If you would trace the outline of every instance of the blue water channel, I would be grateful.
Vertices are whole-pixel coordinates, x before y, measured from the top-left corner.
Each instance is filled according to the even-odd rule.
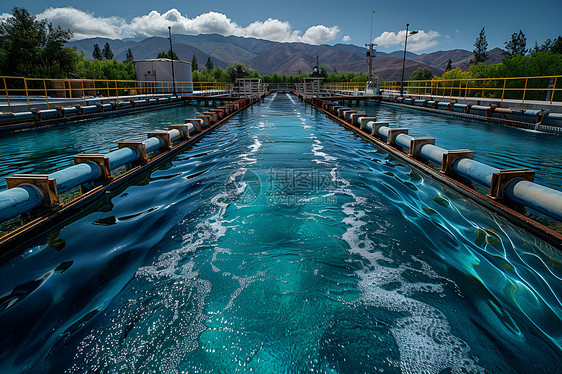
[[[82,153],[105,153],[117,149],[117,142],[123,140],[146,140],[146,132],[158,129],[167,129],[167,125],[183,123],[185,118],[192,118],[208,109],[208,107],[191,105],[189,106],[177,106],[155,111],[147,111],[136,114],[89,121],[80,121],[59,125],[23,130],[11,133],[0,133],[0,189],[6,188],[5,177],[18,173],[51,173],[74,164],[73,156]]]
[[[0,270],[0,373],[119,373],[343,372],[426,373],[558,373],[562,339],[562,257],[559,251],[392,157],[292,96],[277,93],[237,115],[178,156],[127,187],[113,191],[72,221],[61,225],[22,248],[18,257],[3,264]]]
[[[366,112],[370,116],[376,116],[378,122],[388,122],[391,127],[403,127],[409,129],[409,135],[434,137],[437,145],[443,148],[452,150],[459,149],[469,149],[475,152],[474,159],[501,169],[518,168],[530,169],[535,171],[535,182],[562,191],[562,137],[537,131],[504,126],[499,124],[426,112],[403,105],[399,106],[392,104],[371,102],[366,105],[351,106],[355,109]]]

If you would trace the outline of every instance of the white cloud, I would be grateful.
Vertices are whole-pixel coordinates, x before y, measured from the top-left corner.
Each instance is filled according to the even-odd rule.
[[[313,44],[325,43],[335,39],[335,38],[339,32],[339,26],[328,27],[321,25],[317,25],[309,28],[307,30],[304,34],[301,41],[306,43]]]
[[[176,9],[171,9],[162,14],[155,10],[145,15],[135,17],[128,23],[120,17],[99,17],[72,7],[64,7],[62,8],[47,8],[44,12],[37,15],[37,19],[45,19],[64,28],[68,28],[74,31],[74,39],[81,39],[95,37],[120,38],[139,36],[167,36],[168,26],[172,26],[172,32],[178,34],[188,34],[193,35],[215,33],[223,35],[232,35],[258,38],[283,42],[303,42],[313,44],[325,43],[334,40],[339,33],[339,26],[330,27],[322,25],[311,26],[303,33],[299,30],[293,30],[288,22],[270,18],[264,21],[256,21],[245,27],[240,26],[222,13],[214,12],[208,12],[192,18],[183,15]]]
[[[105,17],[107,18],[96,17],[92,14],[89,14],[71,7],[65,7],[63,8],[48,8],[42,13],[35,16],[40,20],[45,19],[54,24],[59,25],[64,28],[69,28],[74,31],[74,39],[81,39],[93,36],[112,38],[128,37],[133,35],[126,33],[125,22],[117,17]]]
[[[427,32],[423,30],[419,30],[418,33],[408,37],[408,50],[413,51],[421,51],[432,47],[438,44],[437,38],[441,36],[438,32],[431,30]],[[379,36],[374,39],[374,42],[380,46],[385,47],[397,46],[399,45],[403,46],[406,34],[406,30],[401,30],[397,33],[385,31]]]
[[[342,40],[345,42],[352,40],[350,39],[352,38],[348,35],[345,35]]]

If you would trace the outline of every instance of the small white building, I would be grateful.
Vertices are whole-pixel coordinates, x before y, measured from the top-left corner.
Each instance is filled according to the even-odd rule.
[[[186,93],[193,93],[192,67],[190,62],[175,60],[171,60],[167,58],[159,58],[157,59],[140,60],[134,62],[135,66],[137,81],[141,82],[141,86],[146,88],[153,89],[158,93],[172,93],[175,80],[175,89],[177,94]],[[173,65],[173,76],[172,73],[172,63]]]

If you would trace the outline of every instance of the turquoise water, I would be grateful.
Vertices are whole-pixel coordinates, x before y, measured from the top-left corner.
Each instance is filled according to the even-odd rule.
[[[502,169],[507,168],[524,168],[536,171],[535,182],[562,191],[562,137],[555,135],[524,129],[520,129],[487,122],[425,112],[405,106],[399,106],[383,103],[368,103],[370,104],[354,107],[361,111],[365,111],[368,115],[377,117],[377,121],[388,122],[391,127],[404,127],[409,129],[409,135],[434,137],[437,145],[446,149],[469,149],[475,151],[474,159]]]
[[[157,129],[167,129],[167,125],[172,124],[183,123],[185,118],[193,118],[197,114],[202,114],[208,107],[194,106],[178,106],[154,111],[147,111],[136,114],[89,121],[84,121],[0,134],[0,189],[6,188],[5,177],[18,173],[50,173],[69,166],[73,165],[73,156],[80,153],[106,153],[117,148],[117,142],[123,140],[145,140],[147,132]]]
[[[240,372],[342,372],[435,373],[498,372],[551,373],[559,371],[562,329],[561,287],[562,257],[558,251],[407,166],[288,95],[274,95],[243,112],[156,171],[121,190],[113,191],[73,221],[57,227],[21,250],[21,255],[3,264],[0,273],[0,373],[21,372],[225,373]]]

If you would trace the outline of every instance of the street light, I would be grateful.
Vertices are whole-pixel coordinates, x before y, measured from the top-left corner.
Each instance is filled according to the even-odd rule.
[[[406,29],[406,34],[405,39],[404,50],[403,65],[401,83],[400,92],[400,96],[403,97],[403,92],[404,74],[405,66],[406,52],[407,40],[408,36],[414,35],[418,33],[418,31],[412,31],[408,32],[408,29],[409,25],[407,22]]]
[[[368,79],[367,88],[372,87],[372,60],[374,52],[373,49],[374,44],[373,43],[372,34],[372,30],[373,16],[375,12],[374,9],[371,14],[371,20],[370,35],[369,44],[364,45],[369,48],[368,53],[367,51],[368,72]]]
[[[168,27],[169,31],[169,39],[168,37],[170,44],[170,58],[172,66],[172,70],[173,86],[173,92],[174,96],[177,96],[176,93],[175,76],[174,71],[173,52],[172,45],[171,30],[171,26]]]

